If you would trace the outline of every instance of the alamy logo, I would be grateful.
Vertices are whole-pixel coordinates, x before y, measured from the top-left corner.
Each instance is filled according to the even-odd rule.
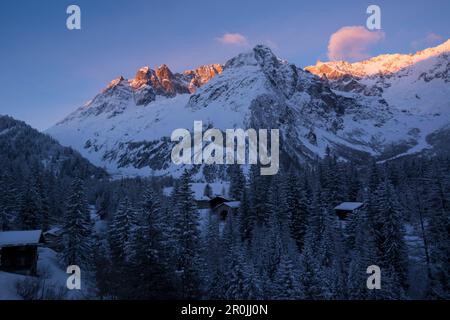
[[[67,267],[66,273],[70,274],[66,282],[66,285],[69,290],[81,290],[81,270],[79,266],[75,265],[71,265]]]
[[[374,290],[375,289],[380,290],[381,288],[381,270],[379,266],[375,265],[372,265],[367,268],[366,273],[370,275],[367,280],[366,284],[368,289],[370,290]]]
[[[260,129],[257,131],[254,129],[229,129],[225,130],[225,148],[223,134],[220,130],[212,128],[207,130],[203,133],[203,126],[202,121],[194,121],[194,128],[193,137],[191,137],[191,132],[186,129],[178,129],[174,130],[171,136],[171,142],[178,142],[172,150],[171,155],[172,162],[177,165],[186,164],[249,164],[261,164],[260,171],[261,175],[274,175],[278,173],[279,167],[279,129],[270,129],[270,153],[269,155],[268,129]],[[204,142],[208,144],[203,148]],[[248,149],[248,157],[245,156]]]
[[[70,15],[67,19],[66,21],[66,25],[67,29],[72,30],[80,30],[81,28],[81,10],[79,6],[75,5],[71,5],[67,7],[66,13]]]
[[[380,30],[381,28],[381,8],[377,5],[370,5],[367,9],[366,13],[371,15],[367,18],[366,25],[367,29],[372,31],[375,30]]]

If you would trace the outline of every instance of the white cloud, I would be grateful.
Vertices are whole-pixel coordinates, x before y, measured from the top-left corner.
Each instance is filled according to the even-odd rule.
[[[328,46],[328,56],[330,60],[343,60],[354,61],[366,59],[370,57],[368,51],[370,46],[384,39],[385,34],[381,31],[370,31],[362,26],[345,26],[340,29],[331,35]]]
[[[243,35],[239,33],[226,33],[221,37],[215,39],[225,45],[230,45],[247,46],[248,42],[247,38]]]

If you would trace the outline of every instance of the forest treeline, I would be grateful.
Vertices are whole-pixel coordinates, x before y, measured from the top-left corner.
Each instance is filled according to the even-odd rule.
[[[337,160],[331,153],[324,159],[300,168],[283,168],[277,176],[261,176],[255,165],[245,175],[240,166],[228,166],[226,172],[207,167],[208,180],[224,179],[230,182],[229,197],[241,202],[240,208],[223,222],[211,213],[203,231],[199,228],[200,219],[191,187],[195,174],[187,170],[180,179],[166,178],[138,178],[112,181],[100,175],[81,174],[76,163],[65,163],[65,169],[56,173],[38,161],[29,162],[27,166],[18,161],[16,166],[3,157],[0,173],[0,219],[2,230],[49,228],[56,225],[62,228],[62,250],[58,253],[62,266],[76,264],[87,270],[94,287],[96,298],[113,299],[448,299],[450,295],[449,253],[450,249],[450,160],[449,156],[421,157],[408,157],[380,164],[369,162],[363,166]],[[364,202],[364,208],[343,223],[338,220],[333,208],[344,200]],[[366,268],[371,265],[378,265],[382,271],[382,290],[368,290]],[[107,232],[97,232],[91,220],[92,207],[107,221]],[[162,190],[166,186],[173,186],[172,195],[165,195]]]

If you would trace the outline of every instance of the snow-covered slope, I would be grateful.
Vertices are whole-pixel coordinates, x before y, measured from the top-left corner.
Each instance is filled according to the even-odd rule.
[[[268,47],[259,46],[228,61],[223,67],[218,65],[204,67],[181,74],[172,74],[165,65],[153,71],[147,67],[139,70],[135,78],[130,80],[118,78],[91,101],[47,131],[63,144],[72,146],[97,165],[104,166],[112,173],[129,174],[176,174],[178,168],[170,162],[171,145],[170,138],[172,131],[178,128],[192,129],[194,120],[202,120],[205,127],[224,128],[280,128],[282,154],[291,160],[300,162],[324,155],[328,146],[344,158],[363,159],[369,154],[384,159],[405,153],[418,151],[430,146],[426,137],[449,124],[450,96],[449,59],[450,51],[448,42],[440,46],[412,55],[385,55],[355,64],[340,62],[323,63],[303,70],[276,57]]]
[[[350,63],[342,61],[323,63],[319,62],[316,66],[304,68],[312,73],[330,80],[334,88],[350,92],[357,92],[369,96],[378,96],[384,98],[389,105],[405,112],[410,112],[416,114],[430,114],[448,111],[450,92],[450,39],[448,41],[434,48],[430,48],[410,55],[394,54],[382,55],[362,62]]]
[[[84,282],[84,287],[80,290],[75,290],[71,291],[67,290],[66,283],[69,275],[62,269],[58,263],[56,252],[48,248],[43,247],[38,250],[38,268],[37,277],[26,276],[18,274],[4,272],[0,271],[0,300],[21,300],[25,299],[18,294],[17,286],[18,282],[26,282],[33,283],[40,289],[36,293],[38,297],[28,297],[35,299],[69,299],[73,300],[80,299],[87,299],[91,294],[92,288],[87,285],[88,281]]]

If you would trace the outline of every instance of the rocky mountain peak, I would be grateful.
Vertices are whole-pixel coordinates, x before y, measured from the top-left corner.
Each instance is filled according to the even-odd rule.
[[[281,62],[272,51],[270,48],[264,45],[260,44],[261,45],[257,45],[250,51],[242,53],[235,57],[227,61],[224,68],[229,68],[245,66],[258,66],[258,65],[262,67],[267,66],[277,66]]]
[[[279,65],[281,61],[277,57],[272,51],[270,48],[264,45],[258,45],[253,48],[253,50],[256,60],[261,66],[265,66],[269,65],[275,67],[279,66]]]
[[[101,91],[101,93],[106,93],[104,92],[110,91],[110,89],[117,87],[119,85],[124,84],[125,78],[123,76],[119,76],[119,77],[111,81],[106,88]]]
[[[351,77],[356,78],[361,78],[379,76],[388,77],[420,63],[437,58],[450,52],[450,39],[443,44],[417,52],[413,54],[383,54],[363,61],[351,63],[344,61],[319,62],[315,65],[304,69],[320,77],[325,77],[332,80]]]
[[[172,80],[173,76],[172,72],[166,64],[163,64],[159,66],[156,71],[156,76],[161,80],[159,81],[170,80],[168,81]]]
[[[208,82],[217,75],[222,73],[223,69],[223,66],[219,64],[212,64],[210,65],[204,65],[200,66],[195,69],[191,70],[187,70],[183,72],[183,75],[190,79],[189,88],[189,92],[193,93],[200,87]]]
[[[337,62],[320,62],[306,71],[278,58],[268,47],[260,45],[229,60],[225,65],[206,65],[179,73],[173,73],[165,64],[153,70],[148,67],[140,68],[134,78],[128,81],[120,77],[112,81],[105,93],[99,94],[87,105],[80,108],[50,130],[50,134],[78,150],[100,166],[109,165],[111,172],[134,172],[138,170],[163,174],[179,170],[170,161],[171,143],[169,137],[173,128],[191,128],[193,120],[200,120],[216,128],[279,128],[283,138],[282,152],[299,162],[323,156],[329,146],[339,156],[345,159],[363,161],[367,155],[373,155],[382,160],[431,148],[434,140],[427,139],[449,124],[448,114],[450,90],[450,56],[448,48],[450,41],[440,46],[424,50],[412,55],[396,54],[381,55],[359,63]],[[148,108],[135,108],[142,105]]]

